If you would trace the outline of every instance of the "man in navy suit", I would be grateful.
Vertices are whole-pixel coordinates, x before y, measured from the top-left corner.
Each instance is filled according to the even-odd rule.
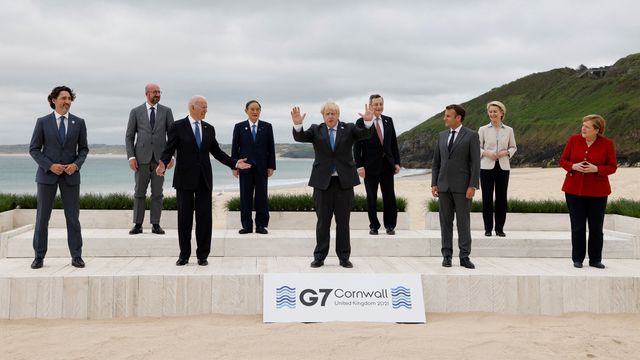
[[[239,177],[240,185],[241,220],[242,228],[238,233],[243,234],[251,233],[253,229],[252,211],[255,192],[255,207],[256,213],[255,224],[257,233],[266,234],[269,220],[268,203],[268,177],[272,176],[276,167],[275,160],[275,151],[273,131],[270,123],[260,120],[261,106],[257,100],[250,100],[245,106],[245,112],[249,119],[236,124],[234,129],[232,143],[232,158],[246,158],[248,163],[252,165],[250,169],[244,170],[233,169],[233,175]]]
[[[324,265],[324,260],[328,254],[330,239],[330,227],[334,214],[336,226],[336,252],[339,259],[340,266],[352,269],[353,265],[349,259],[351,253],[349,220],[354,197],[353,187],[360,184],[353,158],[352,147],[355,142],[366,139],[372,136],[372,118],[373,114],[369,107],[365,104],[365,114],[359,114],[365,120],[359,125],[339,121],[340,110],[337,104],[333,102],[327,102],[322,106],[321,111],[324,120],[323,124],[313,124],[307,130],[303,129],[303,121],[306,114],[301,115],[299,107],[294,107],[291,113],[293,124],[293,136],[295,141],[313,144],[315,156],[309,183],[314,188],[313,195],[317,218],[316,233],[316,246],[314,252],[314,259],[310,265],[313,269]]]
[[[212,224],[212,196],[213,182],[212,169],[209,155],[232,169],[248,169],[252,165],[245,163],[246,159],[235,160],[222,151],[215,137],[215,130],[213,126],[203,121],[207,112],[207,100],[201,96],[193,96],[189,102],[189,116],[174,123],[169,130],[167,144],[156,169],[157,175],[163,176],[167,165],[171,162],[172,156],[176,154],[176,163],[173,184],[177,194],[178,220],[178,232],[180,252],[176,265],[181,266],[188,264],[191,253],[191,236],[195,209],[197,253],[198,265],[205,266],[209,264],[207,260],[211,246]]]
[[[79,220],[79,199],[80,171],[89,151],[87,140],[87,132],[84,120],[69,113],[70,106],[75,99],[75,93],[67,86],[59,86],[54,88],[48,98],[49,105],[54,111],[50,114],[37,119],[33,134],[30,143],[30,155],[38,165],[36,176],[37,188],[37,211],[33,242],[35,258],[31,265],[33,269],[42,268],[44,258],[48,248],[48,226],[56,193],[59,186],[65,215],[67,228],[67,237],[73,267],[83,268],[85,264],[81,257],[82,249],[82,241],[81,228]]]
[[[374,114],[373,120],[376,134],[369,139],[355,143],[353,151],[358,173],[364,180],[367,195],[368,215],[370,223],[370,235],[377,235],[381,225],[377,216],[377,192],[380,185],[383,202],[383,222],[387,234],[394,235],[397,222],[397,216],[398,212],[394,187],[394,175],[399,173],[401,166],[396,134],[392,118],[381,114],[384,110],[384,100],[381,95],[375,94],[369,97],[369,104]],[[356,120],[356,124],[362,124],[363,118]]]

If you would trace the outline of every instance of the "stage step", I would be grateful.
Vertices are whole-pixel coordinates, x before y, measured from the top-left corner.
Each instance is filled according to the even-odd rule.
[[[266,236],[256,233],[241,235],[235,230],[220,230],[214,229],[213,233],[212,256],[303,256],[311,256],[315,245],[315,230],[271,230]],[[145,229],[145,233],[136,235],[128,235],[129,229],[83,229],[83,255],[87,257],[142,257],[178,257],[177,229],[166,229],[166,235],[151,234],[149,229]],[[472,257],[549,257],[570,258],[571,246],[569,231],[510,231],[505,238],[495,236],[485,237],[483,231],[472,231]],[[441,253],[440,231],[436,230],[397,230],[396,235],[390,236],[382,232],[376,236],[369,235],[367,230],[351,230],[352,256],[430,256],[439,257]],[[612,231],[605,231],[603,259],[640,259],[640,239],[631,235]],[[2,234],[0,246],[8,258],[33,258],[32,240],[33,236],[33,226],[28,225]],[[49,247],[47,258],[60,257],[69,258],[65,228],[51,228],[49,232]],[[330,256],[334,256],[335,236],[335,229],[332,236]],[[454,256],[457,252],[457,236],[454,231]],[[191,240],[194,253],[196,247],[195,240]]]
[[[426,312],[487,312],[509,314],[553,315],[576,312],[605,313],[640,313],[640,260],[605,259],[606,270],[591,268],[575,269],[569,259],[507,258],[478,257],[474,259],[477,269],[470,270],[459,267],[455,259],[453,268],[442,268],[438,257],[353,257],[354,269],[338,267],[337,259],[327,259],[325,267],[314,269],[309,268],[309,257],[212,257],[206,267],[189,264],[180,268],[174,265],[175,257],[85,257],[86,268],[78,269],[70,266],[68,258],[46,258],[44,269],[30,270],[31,258],[0,259],[0,319],[105,319],[135,317],[185,316],[203,314],[260,314],[262,310],[262,274],[275,272],[312,273],[421,273]]]

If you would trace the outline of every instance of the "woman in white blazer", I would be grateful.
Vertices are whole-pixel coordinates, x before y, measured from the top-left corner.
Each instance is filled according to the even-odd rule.
[[[491,236],[494,228],[494,213],[495,215],[495,231],[497,236],[506,236],[503,230],[506,218],[507,204],[507,192],[510,169],[510,159],[515,153],[517,149],[513,129],[503,123],[506,112],[506,108],[504,104],[498,101],[492,101],[487,104],[487,112],[490,119],[490,123],[479,128],[478,132],[480,141],[481,163],[480,175],[483,206],[483,216],[485,232],[485,236]],[[495,192],[495,210],[493,205],[494,190]]]

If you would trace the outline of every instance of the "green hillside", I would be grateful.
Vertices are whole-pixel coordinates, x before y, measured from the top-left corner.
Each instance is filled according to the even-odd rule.
[[[480,126],[490,123],[486,114],[486,104],[493,100],[503,101],[508,109],[504,123],[514,128],[519,150],[511,163],[522,166],[555,166],[569,135],[580,131],[582,116],[595,113],[602,115],[607,121],[606,136],[612,138],[616,144],[619,164],[623,166],[640,166],[640,54],[633,54],[617,61],[604,75],[592,74],[584,67],[578,70],[563,68],[527,76],[492,90],[463,104],[467,112],[464,125],[475,130]],[[442,112],[399,136],[400,153],[405,167],[430,167],[437,133],[444,129]]]

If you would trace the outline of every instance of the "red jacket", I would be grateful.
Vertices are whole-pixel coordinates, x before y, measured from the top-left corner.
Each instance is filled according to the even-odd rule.
[[[615,173],[617,169],[617,164],[615,148],[613,141],[603,136],[598,135],[593,144],[589,147],[581,134],[575,134],[569,138],[560,159],[560,166],[567,171],[562,190],[567,193],[580,196],[588,196],[599,197],[608,196],[611,192],[610,184],[608,179],[608,175]],[[598,167],[598,173],[583,173],[572,170],[572,164],[586,161]]]

